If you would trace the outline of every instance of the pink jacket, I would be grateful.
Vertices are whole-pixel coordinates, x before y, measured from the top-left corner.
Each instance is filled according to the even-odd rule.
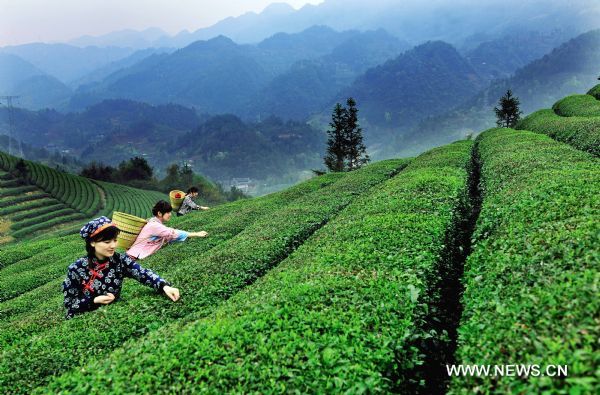
[[[152,217],[142,229],[131,248],[126,253],[130,256],[136,259],[143,259],[159,250],[164,244],[177,241],[184,241],[188,236],[187,232],[165,226],[158,218]]]

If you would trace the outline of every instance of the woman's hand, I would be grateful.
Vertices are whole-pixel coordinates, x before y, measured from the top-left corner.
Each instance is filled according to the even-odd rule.
[[[110,293],[105,294],[107,295],[101,295],[94,298],[94,303],[99,304],[105,304],[103,305],[109,304],[115,300],[115,298],[114,294]]]
[[[180,294],[178,289],[173,287],[168,286],[164,286],[163,289],[163,290],[168,297],[174,302],[175,302],[180,298]]]
[[[208,232],[204,231],[199,231],[201,232],[195,232],[189,233],[190,236],[195,237],[206,237],[208,236]]]

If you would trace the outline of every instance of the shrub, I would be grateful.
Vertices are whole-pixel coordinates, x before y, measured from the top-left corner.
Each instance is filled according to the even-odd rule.
[[[138,336],[163,324],[191,313],[204,314],[216,303],[227,298],[259,277],[267,270],[275,265],[311,234],[357,196],[384,180],[399,167],[403,165],[404,161],[388,161],[379,163],[356,172],[317,192],[308,194],[279,209],[267,205],[267,217],[247,227],[228,241],[218,244],[206,255],[198,256],[188,249],[186,254],[178,257],[176,266],[165,276],[194,297],[176,304],[169,303],[165,298],[148,297],[147,290],[141,290],[136,298],[127,299],[127,292],[122,302],[68,321],[61,321],[37,336],[17,338],[3,350],[3,358],[0,362],[0,387],[4,390],[24,392],[48,380],[49,375],[69,369],[87,360],[90,343],[99,355],[116,347],[132,336]],[[71,353],[64,353],[64,339],[68,336]],[[150,262],[156,263],[166,257],[163,253]],[[230,218],[233,224],[241,219],[234,213]],[[162,265],[175,265],[172,257]],[[2,338],[6,339],[6,333],[3,328]],[[99,314],[105,318],[98,321]]]
[[[361,196],[309,239],[286,260],[251,287],[238,294],[206,318],[186,326],[169,326],[151,334],[141,342],[120,349],[109,358],[70,372],[44,390],[101,391],[107,385],[106,372],[110,368],[110,384],[115,391],[152,392],[156,391],[193,392],[253,392],[326,393],[396,392],[405,383],[399,382],[423,358],[413,344],[419,339],[431,335],[423,331],[422,322],[430,304],[436,297],[430,288],[437,283],[446,235],[460,215],[460,207],[466,200],[467,170],[472,142],[464,141],[432,151],[417,158],[400,174]],[[143,349],[145,358],[131,358]],[[230,271],[231,280],[235,279],[234,271]]]
[[[564,98],[554,104],[552,108],[557,115],[565,117],[577,116],[581,117],[600,116],[600,101],[593,96],[589,95],[573,95]]]
[[[454,377],[450,393],[535,393],[580,394],[597,392],[597,342],[600,336],[596,313],[600,310],[600,300],[597,295],[598,273],[598,236],[600,229],[598,218],[598,191],[600,187],[600,163],[598,159],[538,134],[507,129],[494,129],[482,133],[477,140],[482,165],[481,178],[484,200],[474,236],[474,249],[465,266],[463,305],[464,309],[460,329],[457,364],[541,364],[569,365],[568,378],[536,377]]]
[[[587,92],[587,94],[592,96],[599,100],[600,100],[600,84],[598,84]]]
[[[525,118],[517,125],[516,129],[521,130],[527,130],[548,135],[550,137],[556,140],[569,144],[578,149],[589,152],[597,156],[600,155],[600,117],[584,118],[586,117],[561,117],[557,115],[551,110],[540,110],[530,115]]]

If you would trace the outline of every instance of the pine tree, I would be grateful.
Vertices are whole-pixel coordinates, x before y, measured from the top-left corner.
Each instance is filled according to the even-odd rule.
[[[346,120],[345,125],[345,141],[347,146],[347,150],[346,154],[347,158],[348,170],[351,171],[359,168],[370,161],[369,157],[366,153],[366,148],[363,142],[362,131],[358,123],[358,111],[355,100],[352,98],[348,98],[347,101]]]
[[[340,103],[337,103],[332,114],[332,120],[330,123],[330,129],[327,131],[328,135],[328,146],[324,162],[329,171],[336,172],[340,172],[345,170],[344,159],[346,155],[345,128],[345,123],[347,115],[345,110]]]
[[[498,103],[499,107],[493,107],[496,114],[497,120],[496,122],[498,127],[503,127],[510,128],[514,127],[519,120],[522,113],[519,107],[520,103],[518,98],[513,96],[512,92],[509,88],[504,96],[500,98]]]

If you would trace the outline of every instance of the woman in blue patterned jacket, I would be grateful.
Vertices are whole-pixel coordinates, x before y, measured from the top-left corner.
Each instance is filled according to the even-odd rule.
[[[110,304],[119,298],[124,278],[128,277],[133,278],[143,284],[153,288],[158,292],[166,294],[172,301],[176,301],[180,298],[179,290],[173,287],[166,281],[152,271],[144,268],[125,254],[114,253],[116,246],[119,229],[106,217],[101,217],[91,221],[82,228],[80,233],[86,244],[87,256],[81,258],[69,266],[67,276],[63,283],[64,305],[67,310],[66,319],[71,319],[74,315],[94,310],[104,305]]]

